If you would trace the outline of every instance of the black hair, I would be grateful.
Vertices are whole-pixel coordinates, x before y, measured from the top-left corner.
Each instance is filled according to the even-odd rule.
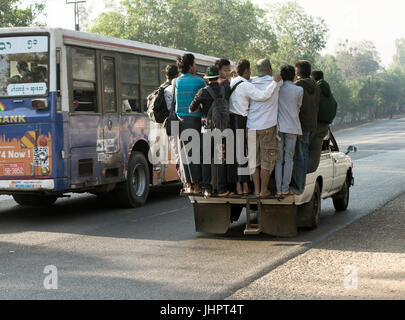
[[[179,72],[177,65],[167,65],[165,69],[165,73],[168,80],[172,80],[178,76]]]
[[[250,62],[248,60],[244,59],[241,59],[237,61],[235,68],[238,75],[241,76],[243,75],[246,69],[250,69]]]
[[[218,68],[219,72],[222,68],[222,67],[226,66],[230,66],[231,64],[229,60],[225,59],[220,59],[216,61],[215,66]]]
[[[193,66],[195,59],[194,55],[190,53],[188,53],[181,56],[177,57],[177,65],[181,73],[186,74],[184,73],[189,73],[191,67]]]
[[[295,66],[297,69],[297,75],[301,77],[302,78],[309,78],[311,74],[311,64],[309,61],[303,60],[299,60],[295,65]]]
[[[291,65],[283,65],[280,70],[280,74],[284,82],[285,81],[293,81],[295,77],[295,70],[293,66]]]
[[[324,75],[322,71],[318,70],[314,70],[311,74],[312,77],[316,82],[320,80],[324,79]]]

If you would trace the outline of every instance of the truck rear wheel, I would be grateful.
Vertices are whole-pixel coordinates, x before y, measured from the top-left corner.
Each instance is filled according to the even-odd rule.
[[[49,206],[55,203],[58,198],[57,196],[41,195],[33,195],[15,194],[17,195],[13,195],[14,200],[20,205],[25,206]]]
[[[127,180],[119,185],[115,190],[115,192],[120,204],[124,207],[137,207],[142,205],[146,202],[149,192],[150,175],[148,162],[142,152],[133,152],[128,163],[128,167]]]
[[[310,202],[306,204],[302,205],[298,207],[298,214],[302,216],[307,217],[309,217],[304,220],[308,221],[305,224],[305,228],[314,229],[315,229],[319,226],[320,222],[321,206],[321,190],[318,182],[316,182],[315,188]]]
[[[348,179],[346,179],[343,187],[341,191],[332,197],[334,207],[338,212],[347,210],[349,204],[350,194],[350,190],[348,182]]]

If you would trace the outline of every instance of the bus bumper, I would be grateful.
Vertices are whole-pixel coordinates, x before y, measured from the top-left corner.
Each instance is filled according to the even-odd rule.
[[[11,193],[15,191],[26,191],[30,192],[45,191],[55,191],[55,182],[52,178],[47,180],[0,180],[0,193],[4,194]]]

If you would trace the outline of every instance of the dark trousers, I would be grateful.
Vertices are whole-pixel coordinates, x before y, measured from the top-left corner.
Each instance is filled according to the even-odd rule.
[[[201,170],[201,158],[202,160],[201,149],[198,163],[192,163],[192,148],[185,157],[184,155],[186,151],[182,149],[190,143],[197,143],[197,141],[192,140],[192,138],[188,138],[187,140],[180,140],[180,145],[181,149],[180,154],[182,158],[183,170],[184,168],[185,181],[188,183],[201,183],[202,179]],[[192,129],[199,133],[198,134],[199,139],[201,139],[201,118],[197,117],[183,117],[180,121],[179,127],[180,139],[181,139],[181,133],[187,129]],[[199,140],[198,143],[199,150],[201,145]]]
[[[216,144],[215,139],[211,136],[210,148],[211,146],[211,164],[202,164],[202,179],[204,188],[209,192],[212,193],[213,189],[217,189],[217,192],[220,194],[227,192],[227,168],[225,160],[226,151],[225,146],[226,139],[223,139],[221,143]],[[217,188],[213,187],[212,182],[212,176],[213,172],[217,179]],[[216,161],[214,160],[217,155],[220,158]],[[217,151],[222,148],[222,152]],[[203,140],[205,143],[207,142]]]
[[[328,133],[329,127],[329,123],[323,122],[317,122],[317,128],[316,132],[311,133],[309,147],[309,156],[307,174],[315,172],[318,168],[320,161],[321,152],[324,138]]]
[[[235,142],[234,145],[235,146],[234,153],[234,165],[229,165],[228,178],[229,182],[250,182],[250,175],[238,175],[238,168],[248,168],[248,161],[244,164],[239,164],[237,160],[237,147],[240,148],[240,146],[237,146],[236,135],[236,130],[240,129],[244,130],[244,138],[243,149],[244,155],[247,159],[247,136],[246,132],[247,118],[240,115],[232,114],[231,112],[230,117],[230,127],[234,133]]]

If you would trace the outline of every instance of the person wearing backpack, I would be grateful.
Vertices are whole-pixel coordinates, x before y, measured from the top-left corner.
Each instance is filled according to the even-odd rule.
[[[208,84],[205,88],[200,89],[190,105],[189,109],[190,113],[195,113],[201,110],[202,114],[202,135],[209,134],[211,138],[209,145],[205,145],[207,139],[203,139],[202,150],[210,149],[211,158],[209,163],[203,163],[202,168],[202,180],[204,191],[203,195],[207,198],[213,194],[212,177],[212,165],[216,171],[218,188],[217,192],[219,197],[227,197],[233,194],[227,190],[227,172],[225,155],[226,153],[226,139],[222,138],[220,142],[216,142],[210,131],[216,129],[222,131],[229,128],[229,99],[231,91],[230,86],[224,82],[221,86],[218,81],[220,76],[219,70],[215,65],[207,68],[204,79],[208,80]],[[216,165],[214,159],[215,155],[219,157]]]
[[[310,160],[308,164],[308,172],[315,172],[319,166],[322,147],[324,137],[328,134],[330,124],[332,123],[336,115],[337,111],[337,103],[333,95],[328,82],[324,80],[324,75],[322,71],[316,70],[311,72],[311,78],[315,81],[317,85],[320,89],[320,99],[318,117],[317,126],[317,130],[311,136],[309,148],[311,155]]]
[[[249,161],[250,170],[254,171],[252,176],[254,184],[256,198],[257,197],[265,198],[271,195],[268,189],[271,175],[274,169],[277,158],[277,139],[276,141],[277,131],[278,99],[280,87],[283,85],[283,81],[277,82],[274,90],[269,98],[264,101],[250,101],[250,105],[247,120],[247,126],[249,135],[255,135],[256,139],[256,154],[251,154]],[[263,90],[274,82],[272,67],[269,59],[263,59],[258,61],[257,65],[258,77],[252,79],[252,84],[259,90]]]

